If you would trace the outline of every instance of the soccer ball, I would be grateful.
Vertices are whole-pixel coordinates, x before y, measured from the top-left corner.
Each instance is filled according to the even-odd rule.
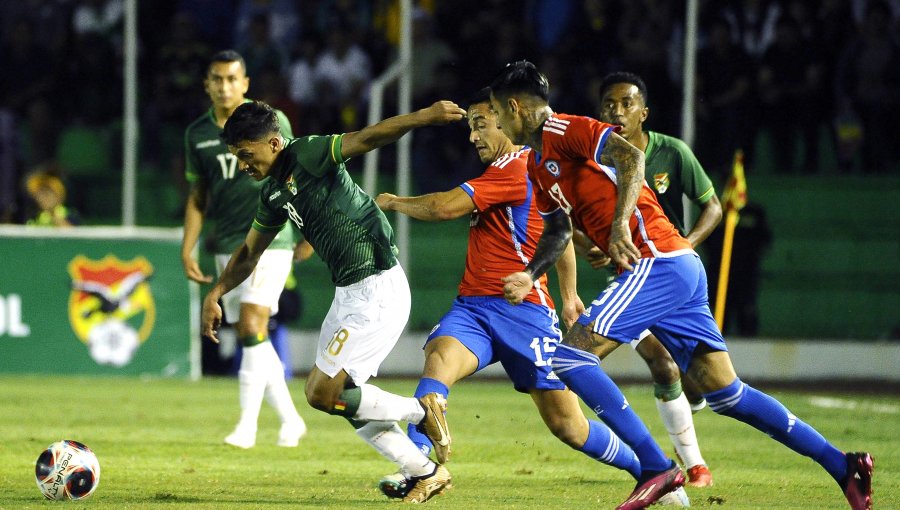
[[[52,444],[40,454],[36,462],[35,471],[37,485],[46,498],[52,500],[60,500],[67,499],[78,500],[89,497],[99,485],[100,467],[97,457],[88,447],[81,443],[71,440],[63,440]]]

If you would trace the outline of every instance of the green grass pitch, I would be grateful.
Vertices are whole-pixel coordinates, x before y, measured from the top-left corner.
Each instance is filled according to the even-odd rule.
[[[256,448],[242,452],[221,443],[238,417],[236,379],[206,379],[199,381],[26,376],[1,376],[0,391],[0,510],[60,508],[73,509],[399,509],[402,503],[385,499],[375,487],[380,476],[395,469],[362,442],[343,419],[314,411],[302,399],[303,381],[291,381],[292,394],[311,430],[297,449],[276,448],[277,418],[264,403]],[[454,488],[426,504],[436,509],[611,509],[629,493],[634,483],[625,474],[590,460],[560,443],[544,428],[528,396],[514,392],[507,381],[472,380],[461,383],[452,389],[448,418],[454,440],[452,460],[447,464],[454,478]],[[687,489],[694,507],[730,509],[839,509],[847,507],[839,488],[821,468],[747,426],[705,410],[695,416],[701,446],[717,483],[711,489]],[[882,395],[775,390],[771,393],[842,449],[867,449],[875,456],[875,509],[900,508],[900,396]],[[65,503],[44,501],[34,481],[34,462],[43,447],[62,438],[82,441],[95,451],[103,468],[99,488],[87,501]],[[649,385],[625,386],[626,396],[667,451],[672,451],[655,409]],[[374,379],[383,389],[411,395],[417,382],[410,379]]]

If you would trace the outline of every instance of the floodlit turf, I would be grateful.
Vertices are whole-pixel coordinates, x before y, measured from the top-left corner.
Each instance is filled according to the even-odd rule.
[[[277,420],[271,408],[263,406],[257,447],[243,452],[221,443],[238,416],[236,379],[208,379],[201,381],[1,376],[0,389],[0,509],[278,509],[282,508],[355,509],[398,508],[403,504],[385,499],[375,487],[379,477],[395,469],[361,441],[344,420],[311,410],[303,401],[301,380],[289,385],[310,430],[297,449],[276,448]],[[558,442],[543,426],[528,396],[515,393],[508,383],[478,380],[459,384],[452,390],[448,417],[454,442],[450,468],[455,488],[426,504],[437,509],[611,509],[629,493],[633,483],[627,475],[590,460]],[[738,422],[716,415],[707,409],[695,416],[704,453],[717,483],[710,489],[688,489],[694,507],[733,509],[846,509],[839,487],[817,465]],[[822,393],[799,393],[779,390],[772,392],[796,414],[815,426],[840,448],[871,450],[876,460],[875,508],[900,508],[900,438],[900,397]],[[58,439],[76,439],[92,448],[102,463],[100,488],[88,501],[63,503],[44,501],[34,481],[34,461],[42,449]],[[649,386],[627,386],[625,394],[667,451],[671,449],[654,408]],[[414,380],[373,380],[386,389],[410,395],[416,385]]]

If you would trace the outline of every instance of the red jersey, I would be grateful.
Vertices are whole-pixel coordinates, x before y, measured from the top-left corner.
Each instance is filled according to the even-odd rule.
[[[542,135],[543,151],[540,155],[532,150],[528,160],[529,177],[536,184],[535,193],[538,210],[546,216],[561,209],[570,216],[576,228],[582,231],[603,251],[608,254],[608,245],[617,197],[616,169],[599,163],[603,148],[609,134],[618,131],[619,127],[587,117],[562,114],[554,114],[544,123]],[[640,251],[643,258],[670,257],[692,252],[692,246],[676,229],[665,215],[653,192],[641,175],[643,183],[634,212],[629,222],[633,242]]]
[[[530,150],[526,148],[502,156],[492,163],[481,176],[459,185],[471,197],[476,207],[471,216],[465,273],[459,287],[459,296],[504,296],[501,278],[524,269],[531,259],[543,229],[543,222],[534,205],[531,181],[527,177],[526,163]],[[524,300],[537,304],[553,307],[552,299],[546,291],[547,278],[544,274],[535,283],[535,287]]]

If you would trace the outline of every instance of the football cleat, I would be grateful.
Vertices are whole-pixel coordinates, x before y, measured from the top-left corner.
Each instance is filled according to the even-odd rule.
[[[298,422],[286,422],[281,425],[278,438],[276,445],[282,447],[297,447],[300,439],[307,433],[307,428],[304,421],[302,419]]]
[[[387,497],[395,499],[402,499],[408,495],[412,487],[411,480],[399,472],[382,477],[378,485],[380,491]]]
[[[685,481],[685,477],[680,467],[672,461],[671,467],[647,479],[642,482],[638,482],[634,490],[628,498],[615,509],[618,510],[636,510],[645,508],[657,502],[660,498],[684,485]]]
[[[709,487],[713,486],[713,479],[708,467],[702,464],[699,464],[688,469],[687,470],[687,480],[686,485],[694,487]]]
[[[433,444],[433,450],[437,459],[438,463],[442,464],[448,461],[450,454],[451,439],[445,416],[447,405],[446,399],[438,393],[429,393],[418,399],[425,412],[425,416],[418,426],[419,430],[427,436]]]
[[[872,496],[871,481],[874,468],[874,461],[871,455],[865,452],[846,453],[846,459],[848,466],[847,477],[841,485],[852,510],[872,510]]]
[[[664,495],[657,500],[656,504],[662,506],[689,507],[691,506],[690,501],[686,492],[683,487],[679,487],[679,488]]]
[[[419,477],[412,477],[406,482],[410,486],[407,493],[403,498],[403,502],[414,503],[423,503],[450,487],[451,483],[451,476],[448,470],[442,464],[437,464],[432,474]]]
[[[256,439],[256,435],[255,431],[240,430],[242,429],[237,428],[223,440],[224,442],[229,445],[244,449],[248,449],[255,446]]]

